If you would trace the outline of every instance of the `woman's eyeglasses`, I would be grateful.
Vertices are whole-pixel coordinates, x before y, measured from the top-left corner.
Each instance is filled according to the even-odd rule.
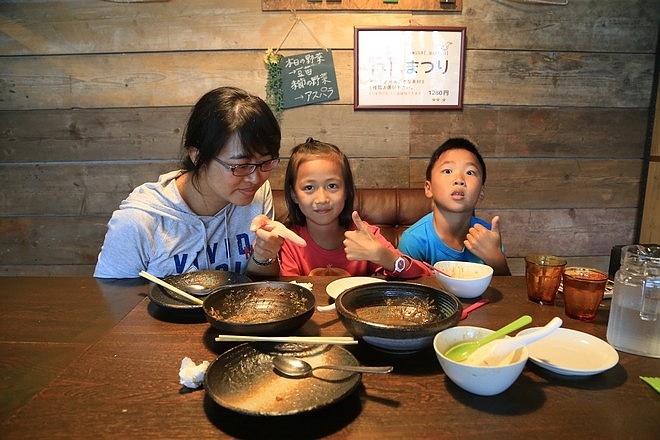
[[[225,167],[227,169],[231,171],[233,175],[241,177],[249,175],[255,172],[257,168],[264,172],[272,171],[280,162],[280,158],[271,159],[255,164],[251,164],[249,163],[245,164],[231,165],[224,162],[216,157],[213,157],[213,160]]]

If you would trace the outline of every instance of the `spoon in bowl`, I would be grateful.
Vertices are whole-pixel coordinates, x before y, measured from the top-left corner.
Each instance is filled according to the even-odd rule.
[[[285,375],[291,377],[305,377],[311,375],[314,370],[319,369],[330,369],[337,370],[360,373],[376,373],[383,374],[391,372],[394,368],[391,366],[373,367],[363,366],[337,365],[324,365],[313,367],[307,362],[301,359],[295,357],[278,355],[273,358],[272,363],[276,370]]]
[[[450,348],[444,353],[445,357],[457,362],[461,362],[466,359],[480,347],[492,341],[500,338],[532,322],[532,318],[528,315],[524,315],[514,321],[491,334],[481,339],[472,341],[463,342],[455,345]]]
[[[206,296],[210,294],[212,290],[200,284],[191,284],[187,286],[186,285],[185,289],[187,292],[193,295],[200,296]]]
[[[425,261],[421,262],[428,268],[432,271],[435,272],[439,273],[449,278],[454,278],[453,276],[440,269],[433,265]]]
[[[562,321],[560,317],[556,317],[543,327],[530,333],[509,338],[497,340],[487,345],[481,347],[472,354],[466,359],[465,363],[471,365],[477,365],[494,366],[498,365],[512,353],[520,348],[547,336],[553,332],[562,325]]]

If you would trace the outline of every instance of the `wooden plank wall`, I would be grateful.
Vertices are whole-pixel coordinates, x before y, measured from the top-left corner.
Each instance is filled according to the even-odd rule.
[[[520,1],[464,0],[462,13],[364,12],[263,12],[260,0],[179,0],[139,3],[64,0],[54,1],[1,1],[0,7],[0,275],[91,275],[109,216],[133,187],[177,166],[182,128],[191,105],[202,93],[221,85],[235,85],[265,97],[266,72],[261,59],[266,48],[280,47],[284,56],[327,47],[333,51],[340,96],[338,101],[284,111],[282,156],[309,135],[338,144],[351,158],[359,187],[421,187],[427,159],[435,147],[449,136],[468,136],[478,144],[488,163],[486,198],[477,213],[486,218],[501,214],[505,244],[514,273],[522,273],[521,256],[541,250],[568,257],[571,264],[584,263],[607,269],[611,246],[636,240],[644,153],[647,140],[660,9],[660,2],[641,0],[573,0],[565,6],[530,4]],[[353,111],[353,26],[467,26],[467,40],[464,105],[463,111]],[[284,166],[273,175],[273,186],[281,189]]]

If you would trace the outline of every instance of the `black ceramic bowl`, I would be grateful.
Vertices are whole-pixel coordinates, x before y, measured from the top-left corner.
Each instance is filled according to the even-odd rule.
[[[203,309],[208,322],[224,334],[255,335],[281,335],[296,329],[308,321],[314,312],[315,300],[313,293],[309,290],[299,285],[285,282],[265,281],[226,286],[220,287],[204,299]]]
[[[208,295],[213,291],[222,286],[226,285],[251,282],[250,278],[242,274],[219,270],[201,270],[167,277],[163,280],[174,286],[203,300]],[[202,306],[191,302],[171,291],[158,285],[154,285],[149,292],[149,297],[151,301],[160,306],[167,309],[179,311],[193,311],[199,313],[201,319],[201,314]]]
[[[378,349],[391,353],[404,354],[417,352],[431,345],[434,337],[438,332],[455,325],[459,322],[462,309],[461,303],[454,295],[429,286],[406,282],[389,282],[361,285],[344,291],[336,300],[336,307],[340,320],[351,334]]]

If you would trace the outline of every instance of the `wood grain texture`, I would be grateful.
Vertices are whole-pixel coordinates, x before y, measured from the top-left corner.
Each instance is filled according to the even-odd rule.
[[[263,51],[233,51],[195,52],[175,52],[78,55],[65,55],[53,57],[15,56],[0,58],[0,65],[6,79],[0,83],[0,110],[18,110],[60,108],[132,107],[192,105],[203,93],[220,85],[233,84],[260,96],[265,97],[266,71],[263,64]],[[509,105],[599,107],[649,107],[653,75],[654,54],[555,53],[550,55],[531,51],[507,51],[475,50],[467,52],[463,105]],[[333,57],[340,99],[324,105],[353,104],[353,50],[334,50]],[[33,72],[44,72],[36,77]],[[292,54],[282,50],[283,55]]]
[[[284,11],[297,10],[295,11],[316,10],[353,10],[376,11],[380,10],[391,11],[414,11],[437,12],[460,12],[462,8],[462,0],[454,0],[450,3],[443,3],[436,0],[407,0],[401,3],[395,2],[387,3],[382,0],[355,0],[325,1],[311,2],[307,0],[262,0],[262,10]]]
[[[307,26],[297,25],[283,42],[295,19],[291,12],[261,12],[261,0],[223,0],[220,8],[217,0],[172,1],[163,3],[125,4],[105,2],[80,2],[75,0],[31,1],[2,1],[0,11],[0,55],[37,55],[140,52],[156,52],[178,50],[264,50],[270,47],[317,49],[321,46],[336,49],[353,49],[353,26],[467,26],[467,49],[617,52],[655,53],[660,7],[657,2],[642,0],[587,0],[570,2],[567,6],[557,7],[511,2],[494,2],[479,0],[463,0],[463,11],[459,14],[392,12],[371,13],[339,12],[300,12],[296,14]]]
[[[0,423],[4,439],[47,438],[87,438],[91,432],[96,438],[184,439],[194,433],[197,438],[322,438],[362,439],[459,437],[467,440],[488,438],[505,439],[559,438],[567,432],[580,432],[587,417],[593,422],[588,432],[596,438],[653,438],[660,425],[651,415],[658,408],[657,394],[637,377],[657,370],[660,360],[621,352],[616,366],[602,373],[579,380],[554,375],[530,363],[511,387],[502,394],[485,398],[468,393],[457,386],[444,374],[431,348],[409,356],[393,356],[371,349],[362,342],[350,350],[359,362],[366,365],[394,365],[393,373],[386,375],[362,375],[359,389],[339,403],[317,411],[286,417],[257,417],[241,415],[217,406],[202,389],[192,392],[179,385],[177,373],[182,358],[187,355],[196,362],[211,361],[234,345],[212,342],[215,333],[205,321],[187,322],[179,316],[166,315],[146,299],[137,304],[116,326],[103,331],[103,336],[28,402]],[[484,296],[491,301],[488,305],[472,313],[463,324],[496,329],[524,314],[532,316],[534,325],[543,325],[555,316],[564,317],[563,303],[542,307],[527,300],[524,277],[495,277]],[[348,334],[336,315],[315,313],[309,321],[294,333],[301,335],[343,336]],[[609,310],[606,300],[594,321],[586,322],[565,318],[563,327],[590,334],[604,340]],[[335,278],[316,277],[299,280],[312,283],[317,303],[327,304],[326,285]],[[114,291],[115,296],[132,298],[145,292],[146,285]],[[48,301],[52,297],[45,297],[47,314],[56,315],[71,311]],[[415,281],[435,287],[439,286],[435,278],[427,277]],[[35,383],[43,383],[48,372],[36,369]],[[108,297],[104,292],[93,288],[88,297]],[[74,286],[81,280],[66,278],[64,282]],[[6,290],[0,293],[0,300],[7,296]],[[59,295],[67,293],[65,283]],[[464,420],[479,420],[467,425]]]
[[[34,271],[32,279],[5,277],[0,285],[0,422],[8,421],[10,415],[28,402],[96,342],[134,307],[143,297],[137,293],[132,294],[124,287],[104,286],[102,290],[89,273],[85,278],[47,278],[47,273]]]
[[[649,122],[647,108],[602,108],[519,106],[468,106],[461,112],[422,111],[410,113],[410,157],[430,157],[435,148],[451,137],[466,137],[476,143],[483,157],[535,157],[542,158],[577,157],[642,159],[646,140],[645,132]]]
[[[436,147],[450,137],[467,137],[476,143],[484,157],[595,158],[643,159],[648,110],[641,108],[553,108],[529,106],[467,106],[461,112],[431,111],[402,112],[398,111],[354,112],[351,106],[315,105],[285,110],[282,120],[282,157],[288,157],[292,148],[310,136],[336,144],[351,158],[370,157],[401,157],[428,158]],[[191,108],[186,107],[160,107],[10,111],[0,111],[3,129],[0,133],[0,154],[3,164],[30,162],[71,162],[126,160],[179,160],[182,132]]]
[[[0,341],[0,372],[2,376],[0,383],[0,423],[9,420],[11,414],[30,401],[39,391],[45,387],[63,371],[69,365],[82,354],[87,347],[86,344],[9,343]]]

